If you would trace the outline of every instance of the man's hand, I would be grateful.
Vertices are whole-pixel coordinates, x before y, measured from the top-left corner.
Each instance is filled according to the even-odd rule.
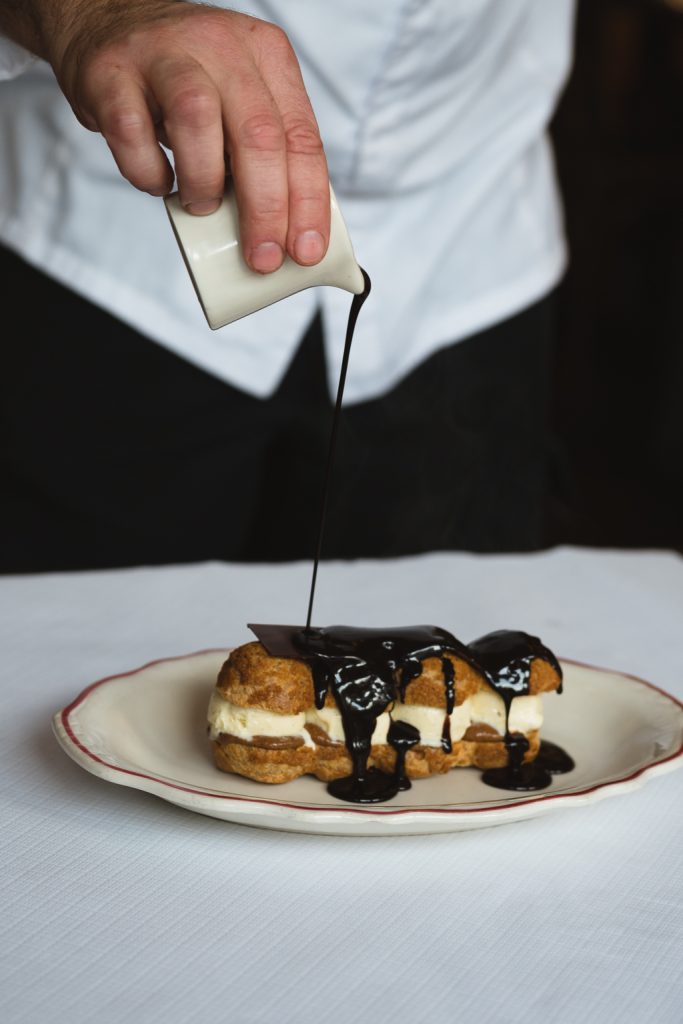
[[[326,161],[314,114],[304,87],[297,59],[284,32],[274,25],[241,14],[204,5],[163,0],[0,0],[0,29],[49,61],[78,119],[88,129],[103,133],[123,176],[140,190],[161,196],[172,189],[173,172],[160,141],[173,151],[178,187],[183,205],[195,215],[215,210],[223,193],[227,159],[238,200],[243,251],[252,269],[265,273],[278,269],[286,252],[300,264],[317,264],[326,251],[329,235],[329,190]]]

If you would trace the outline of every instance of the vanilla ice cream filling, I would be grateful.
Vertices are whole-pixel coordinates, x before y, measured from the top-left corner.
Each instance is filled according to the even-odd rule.
[[[503,736],[505,732],[505,705],[503,699],[496,693],[490,690],[481,690],[469,699],[471,722],[489,725]],[[514,698],[511,703],[508,726],[510,732],[519,732],[525,734],[540,729],[543,721],[542,697],[538,695],[527,695]]]
[[[208,719],[211,740],[215,740],[222,732],[247,741],[252,741],[256,736],[277,737],[294,737],[301,738],[307,746],[315,746],[309,732],[305,729],[307,713],[283,714],[256,708],[247,708],[236,705],[220,695],[217,691],[213,691],[208,710]]]
[[[454,708],[450,717],[450,735],[452,742],[461,740],[471,723],[488,724],[502,736],[505,732],[505,707],[502,697],[491,691],[481,691]],[[445,714],[445,710],[423,705],[408,705],[396,702],[391,714],[392,719],[405,722],[417,728],[420,733],[420,743],[424,746],[441,746]],[[543,719],[541,696],[526,695],[514,698],[511,704],[509,726],[511,732],[527,733],[540,729]]]
[[[420,732],[420,743],[425,746],[441,746],[445,717],[445,710],[428,706],[413,704],[409,705],[397,702],[392,711],[392,718],[397,721],[402,721],[415,727]],[[450,737],[453,742],[461,739],[471,722],[467,699],[463,704],[456,706],[450,716]]]
[[[328,706],[295,714],[286,714],[235,705],[214,691],[209,704],[208,717],[211,739],[215,741],[222,732],[250,742],[257,736],[301,738],[307,746],[315,746],[306,724],[316,725],[326,733],[332,741],[345,742],[342,716],[337,708]],[[396,701],[390,714],[385,712],[378,716],[371,741],[373,745],[386,744],[388,729],[392,719],[405,722],[419,730],[421,745],[438,747],[442,744],[445,710],[423,705],[407,705]],[[453,742],[461,740],[471,723],[487,724],[502,736],[505,731],[505,706],[501,697],[492,691],[482,690],[455,707],[450,717],[450,735]],[[515,697],[510,705],[509,730],[526,734],[540,729],[543,719],[541,695]]]

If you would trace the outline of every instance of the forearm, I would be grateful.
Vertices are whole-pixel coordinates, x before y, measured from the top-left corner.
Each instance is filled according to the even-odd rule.
[[[55,65],[59,61],[72,38],[76,36],[79,25],[88,25],[89,42],[97,45],[115,38],[126,29],[131,15],[137,16],[139,22],[155,18],[175,0],[0,0],[0,32],[29,51]]]

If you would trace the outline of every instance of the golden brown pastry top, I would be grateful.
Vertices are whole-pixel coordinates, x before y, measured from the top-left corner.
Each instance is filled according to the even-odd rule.
[[[531,662],[529,685],[529,695],[536,695],[545,692],[550,692],[558,689],[561,684],[561,678],[554,667],[543,659],[537,658]]]
[[[416,679],[411,681],[406,688],[404,703],[411,705],[421,705],[446,709],[446,691],[441,657],[429,657],[422,662],[422,672]],[[449,653],[443,656],[448,658],[454,666],[455,674],[455,705],[459,705],[478,691],[484,683],[484,677],[465,661]]]
[[[222,696],[239,706],[255,708],[283,714],[296,714],[314,707],[314,691],[311,670],[305,662],[296,659],[271,657],[257,640],[234,649],[218,674],[217,687]]]

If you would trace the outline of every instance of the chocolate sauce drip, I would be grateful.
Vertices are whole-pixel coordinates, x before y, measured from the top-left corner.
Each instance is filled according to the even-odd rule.
[[[399,690],[402,702],[404,700],[407,688],[411,681],[418,677],[421,673],[422,669],[422,664],[418,657],[411,656],[404,663],[400,673]]]
[[[346,745],[352,760],[352,774],[354,799],[360,802],[375,802],[380,799],[389,799],[389,794],[382,797],[379,793],[384,791],[375,774],[367,771],[367,763],[371,747],[371,741],[378,717],[390,706],[394,697],[394,688],[390,670],[384,666],[378,671],[362,660],[324,655],[312,656],[307,652],[300,653],[311,665],[318,708],[323,707],[327,690],[331,689],[341,714]],[[311,641],[310,632],[304,634],[307,641]]]
[[[318,531],[310,589],[306,621],[306,630],[310,629],[319,561],[321,556],[330,484],[334,462],[337,436],[348,364],[356,322],[361,309],[371,290],[371,280],[366,271],[361,268],[364,284],[363,292],[354,296],[350,308],[332,423],[322,495]]]
[[[418,729],[408,723],[393,720],[388,731],[388,742],[396,752],[396,761],[394,779],[398,790],[402,791],[410,789],[412,785],[405,772],[406,755],[420,740],[420,734]]]
[[[531,664],[536,659],[544,660],[556,670],[562,681],[562,670],[553,653],[537,638],[521,631],[510,631],[502,630],[490,633],[472,642],[469,646],[489,684],[503,700],[505,707],[505,729],[504,742],[508,757],[508,766],[483,771],[482,779],[486,784],[495,788],[517,791],[542,790],[552,782],[550,772],[537,759],[529,763],[523,763],[524,756],[529,748],[528,740],[522,734],[509,732],[509,717],[512,700],[519,696],[528,695],[530,686]]]
[[[516,791],[535,791],[547,788],[551,781],[551,776],[547,770],[539,765],[537,761],[523,763],[523,758],[529,748],[529,742],[523,734],[506,732],[504,740],[508,756],[508,765],[504,767],[488,769],[482,773],[482,781],[486,784],[495,788]]]
[[[441,661],[446,691],[446,715],[452,714],[455,703],[455,668],[450,658],[442,657]],[[471,657],[467,657],[466,661],[471,662]]]
[[[448,712],[444,717],[444,721],[442,730],[441,743],[442,749],[447,753],[452,753],[452,746],[450,722],[450,718]]]
[[[446,712],[444,718],[441,740],[442,749],[447,753],[452,753],[452,748],[450,715],[452,714],[455,704],[455,669],[452,661],[446,657],[442,657],[441,661],[445,687],[446,705]]]

